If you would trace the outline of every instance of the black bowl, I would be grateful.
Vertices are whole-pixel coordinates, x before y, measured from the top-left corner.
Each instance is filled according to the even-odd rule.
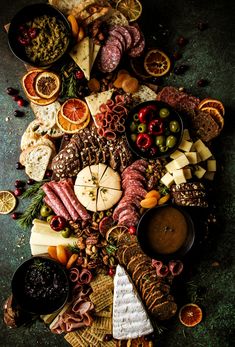
[[[142,249],[144,253],[151,257],[152,259],[163,260],[169,260],[182,258],[191,248],[194,242],[195,236],[195,230],[193,221],[189,214],[182,208],[174,205],[164,204],[166,205],[157,206],[153,208],[146,211],[141,218],[138,225],[137,230],[137,234],[138,240]],[[157,253],[152,246],[148,239],[146,235],[147,231],[147,225],[151,218],[162,209],[168,208],[166,207],[172,207],[176,209],[184,215],[187,225],[187,235],[185,241],[179,250],[173,253],[167,254]]]
[[[61,60],[68,51],[70,47],[70,43],[72,38],[71,33],[71,28],[70,24],[67,19],[59,10],[52,6],[48,4],[42,3],[35,4],[29,5],[23,8],[12,18],[9,29],[8,34],[8,40],[9,46],[14,55],[19,59],[25,63],[33,66],[39,68],[47,68]],[[43,62],[35,63],[30,60],[25,51],[25,47],[18,42],[19,31],[19,27],[32,20],[37,17],[43,16],[44,15],[56,18],[62,22],[64,26],[66,35],[68,38],[68,43],[56,58],[49,62]]]
[[[27,312],[40,315],[43,314],[49,314],[62,308],[68,300],[69,292],[69,282],[68,277],[63,267],[57,262],[49,258],[41,256],[35,256],[22,263],[15,272],[12,279],[11,285],[13,297],[14,299],[21,309]]]
[[[183,121],[180,115],[169,105],[163,102],[155,100],[147,101],[137,105],[129,112],[125,124],[125,133],[129,147],[136,156],[146,159],[153,159],[167,157],[177,149],[182,139],[183,131]],[[173,148],[169,148],[166,152],[162,152],[158,151],[155,155],[151,155],[148,151],[144,152],[139,149],[135,144],[131,138],[131,133],[130,126],[133,120],[133,116],[138,113],[141,108],[148,106],[149,105],[156,105],[158,110],[158,111],[163,108],[167,108],[170,112],[170,116],[164,119],[163,118],[164,123],[168,123],[173,120],[179,121],[180,127],[180,131],[177,133],[171,133],[171,135],[175,135],[177,138],[177,142]],[[161,118],[157,116],[152,119]]]

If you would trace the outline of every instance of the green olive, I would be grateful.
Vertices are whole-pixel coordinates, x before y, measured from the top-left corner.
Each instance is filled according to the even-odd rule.
[[[131,140],[134,142],[136,142],[137,136],[136,134],[131,134]]]
[[[142,123],[138,125],[138,132],[141,133],[145,133],[147,129],[147,125],[143,123]]]
[[[48,217],[51,213],[52,215],[52,209],[46,205],[43,205],[40,210],[40,215],[43,217]]]
[[[164,153],[168,151],[168,147],[166,146],[159,146],[159,149],[161,153]]]
[[[71,231],[69,227],[66,227],[65,229],[61,231],[61,235],[65,238],[69,238],[71,234]]]
[[[54,215],[52,214],[47,217],[47,222],[50,223],[53,216],[54,218]]]
[[[161,118],[166,118],[170,115],[170,111],[166,108],[162,108],[161,110],[160,108],[159,114]]]
[[[165,136],[164,136],[160,135],[162,136],[157,136],[155,142],[157,146],[163,146],[165,143]]]
[[[133,119],[135,122],[139,121],[138,113],[136,113],[135,115],[134,113]]]
[[[137,125],[134,121],[130,124],[130,128],[131,132],[135,132],[137,129]]]
[[[166,146],[170,148],[173,148],[176,144],[177,140],[176,137],[171,135],[172,136],[168,136],[166,140]]]
[[[171,132],[176,133],[180,131],[180,125],[178,121],[171,121],[169,125],[170,129]]]

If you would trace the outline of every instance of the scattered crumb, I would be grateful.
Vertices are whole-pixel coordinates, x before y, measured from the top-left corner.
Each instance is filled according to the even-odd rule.
[[[6,117],[5,120],[7,123],[10,119],[10,117]]]

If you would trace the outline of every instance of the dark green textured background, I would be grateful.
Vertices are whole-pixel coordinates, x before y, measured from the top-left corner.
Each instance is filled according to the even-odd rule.
[[[178,302],[184,304],[194,299],[203,307],[204,318],[201,324],[192,329],[184,328],[176,319],[167,324],[167,329],[161,337],[157,338],[156,345],[162,347],[227,347],[233,345],[234,309],[234,260],[233,256],[235,225],[235,202],[234,198],[235,188],[235,154],[234,150],[235,142],[234,62],[235,10],[234,1],[216,0],[212,1],[194,0],[162,0],[154,1],[142,1],[144,9],[141,24],[150,45],[160,46],[170,53],[177,49],[177,38],[183,34],[190,42],[182,49],[183,57],[177,64],[185,64],[189,66],[188,72],[181,76],[170,75],[163,80],[164,85],[184,86],[189,92],[202,98],[209,96],[222,100],[226,107],[225,126],[224,131],[214,144],[219,169],[214,190],[214,199],[218,208],[219,226],[207,235],[202,235],[203,242],[193,250],[186,266],[185,278],[176,283]],[[14,180],[25,179],[24,172],[15,170],[15,164],[19,155],[20,136],[33,116],[29,108],[26,109],[26,115],[23,119],[14,118],[13,113],[16,106],[5,92],[5,87],[12,86],[21,89],[20,80],[25,71],[23,64],[14,57],[8,49],[7,37],[2,26],[10,21],[14,14],[25,5],[36,2],[27,0],[14,1],[10,0],[1,1],[0,14],[1,28],[0,37],[1,41],[0,86],[0,189],[14,189]],[[30,232],[22,232],[9,216],[1,216],[0,241],[0,284],[1,306],[9,294],[11,276],[18,265],[30,256],[28,240]],[[38,323],[30,328],[22,328],[11,330],[5,327],[1,318],[0,345],[4,347],[68,346],[63,337],[53,336],[42,323]],[[198,21],[206,21],[210,27],[201,33],[197,28]],[[197,87],[197,80],[203,78],[209,80],[209,86],[202,88]],[[167,35],[162,35],[162,27],[158,24],[163,24],[167,29]],[[218,266],[211,266],[216,261]],[[22,204],[19,209],[23,209]]]

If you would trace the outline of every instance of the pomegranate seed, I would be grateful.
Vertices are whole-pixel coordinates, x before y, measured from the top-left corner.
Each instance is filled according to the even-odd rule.
[[[15,101],[18,101],[21,97],[18,95],[16,95],[11,98]]]
[[[32,185],[36,182],[32,179],[28,179],[27,184],[28,185]]]
[[[109,268],[108,273],[109,276],[114,276],[115,272],[113,268]]]
[[[21,45],[25,46],[29,45],[30,41],[31,40],[27,37],[20,37],[22,36],[18,37],[18,41]]]
[[[15,189],[14,194],[16,196],[21,196],[23,192],[24,191],[20,188],[16,188],[18,189]]]
[[[46,177],[49,178],[52,176],[53,171],[51,170],[47,170],[45,174]]]
[[[37,37],[37,30],[34,28],[29,28],[28,33],[29,37],[32,39],[33,39]]]
[[[16,95],[20,92],[14,88],[8,87],[6,90],[7,94],[13,96],[14,96]]]
[[[136,234],[136,227],[134,226],[130,226],[128,230],[129,234],[134,235]]]

